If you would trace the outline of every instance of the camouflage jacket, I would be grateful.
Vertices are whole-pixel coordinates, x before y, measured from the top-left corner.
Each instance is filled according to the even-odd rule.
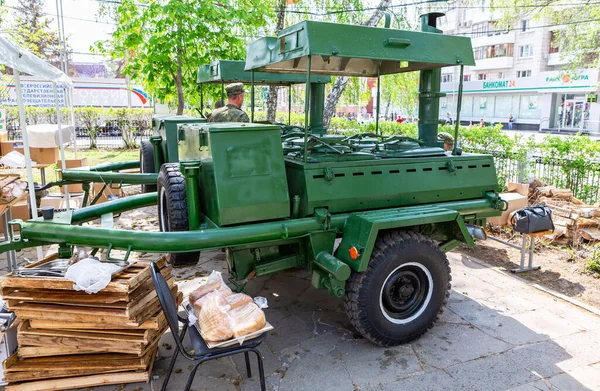
[[[235,106],[231,104],[227,104],[227,105],[212,112],[207,122],[249,122],[249,118],[247,114],[243,111]]]

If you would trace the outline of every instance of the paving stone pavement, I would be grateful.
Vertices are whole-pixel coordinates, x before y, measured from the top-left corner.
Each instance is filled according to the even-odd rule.
[[[301,270],[289,271],[251,280],[246,287],[250,294],[269,298],[269,308],[265,310],[268,320],[275,328],[261,346],[269,390],[294,391],[366,390],[385,391],[408,389],[415,390],[600,390],[600,317],[528,285],[522,281],[457,253],[449,253],[453,284],[448,304],[438,323],[420,339],[406,345],[390,348],[378,347],[360,337],[349,323],[339,300],[331,297],[324,291],[312,289],[308,272]],[[242,355],[208,362],[200,366],[191,390],[260,390],[257,378],[247,379]],[[187,294],[212,270],[226,271],[225,256],[221,251],[202,252],[199,264],[193,267],[174,269],[174,275],[181,291]],[[95,387],[95,391],[147,391],[160,389],[175,345],[169,331],[161,340],[152,382],[119,386]],[[179,356],[167,390],[182,391],[191,368],[190,362]],[[253,360],[253,373],[257,374],[257,365]]]

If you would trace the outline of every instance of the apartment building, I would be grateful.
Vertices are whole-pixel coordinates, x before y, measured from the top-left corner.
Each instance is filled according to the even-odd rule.
[[[476,66],[465,67],[461,116],[461,123],[478,123],[482,119],[486,122],[503,123],[506,129],[509,116],[514,117],[514,128],[524,130],[551,130],[600,132],[600,106],[597,102],[598,86],[598,69],[582,69],[575,72],[567,72],[564,68],[568,60],[562,56],[556,37],[557,26],[548,27],[545,22],[523,18],[515,21],[510,29],[501,29],[493,23],[501,17],[491,12],[486,1],[482,7],[475,7],[472,3],[456,1],[450,5],[445,17],[440,19],[440,27],[445,33],[471,37]],[[456,101],[460,75],[458,67],[442,69],[442,91],[448,95],[441,99],[440,116],[444,118],[448,111],[454,119],[456,115]]]

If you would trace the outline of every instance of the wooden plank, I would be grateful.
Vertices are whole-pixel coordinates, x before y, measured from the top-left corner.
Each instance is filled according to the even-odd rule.
[[[94,375],[99,373],[116,373],[129,371],[129,369],[113,368],[111,369],[103,370],[99,371],[94,369],[89,369],[67,370],[62,371],[58,370],[52,371],[51,370],[32,372],[9,372],[5,373],[5,381],[12,382],[26,381],[40,379],[46,379],[66,377],[79,376]]]
[[[123,294],[99,292],[91,295],[84,292],[69,292],[54,290],[38,290],[12,289],[11,292],[4,293],[2,297],[6,300],[12,300],[33,301],[43,303],[80,304],[78,305],[93,305],[112,304],[122,302],[127,303],[128,299],[128,295]]]
[[[157,310],[150,318],[145,320],[142,324],[138,325],[133,322],[119,323],[115,324],[103,322],[87,321],[76,322],[74,321],[64,321],[60,316],[58,320],[47,319],[42,317],[38,318],[34,318],[27,316],[26,318],[30,320],[32,327],[38,328],[59,329],[78,329],[82,330],[89,329],[132,329],[157,330],[163,327],[166,323],[166,319],[161,310]],[[25,311],[26,314],[31,315],[35,315],[37,314]]]
[[[16,384],[9,384],[4,391],[56,391],[116,384],[144,382],[148,382],[150,377],[150,371],[144,372],[128,372],[96,375],[75,377],[53,380],[46,380]]]
[[[18,332],[18,336],[27,335],[33,335],[51,337],[58,337],[73,338],[93,340],[101,340],[115,342],[120,341],[124,343],[144,343],[144,334],[140,335],[117,334],[111,333],[92,333],[72,330],[40,329],[30,328],[29,321],[25,321],[19,325]]]
[[[98,352],[87,349],[76,347],[48,347],[26,346],[28,347],[22,346],[17,349],[17,354],[19,358],[29,358],[51,356],[55,357],[57,356],[66,355],[89,354],[98,353]],[[110,354],[110,351],[106,352]]]
[[[149,263],[135,262],[127,270],[115,275],[110,283],[101,292],[131,293],[133,291],[147,279],[150,278]],[[5,288],[9,287],[27,289],[48,289],[74,291],[73,286],[73,282],[63,278],[23,277],[17,277],[11,273],[0,277],[0,287]],[[170,276],[171,267],[166,265],[166,260],[162,258],[157,263],[161,269],[161,274]],[[125,280],[118,276],[122,273],[132,273],[134,274]]]
[[[19,346],[55,347],[57,346],[68,347],[79,347],[87,351],[100,353],[104,352],[109,353],[120,353],[141,355],[147,344],[118,341],[94,340],[80,338],[75,338],[35,335],[19,334],[17,338]]]

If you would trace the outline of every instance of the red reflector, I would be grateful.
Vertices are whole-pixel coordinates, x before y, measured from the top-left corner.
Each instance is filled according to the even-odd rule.
[[[357,248],[353,246],[349,248],[349,254],[351,259],[356,260],[359,256],[359,252]]]

